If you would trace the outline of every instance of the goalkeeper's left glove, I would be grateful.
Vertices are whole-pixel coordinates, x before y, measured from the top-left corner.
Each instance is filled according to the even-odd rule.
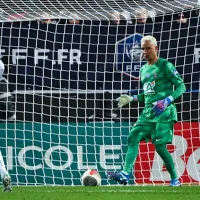
[[[156,116],[158,116],[164,112],[164,111],[170,103],[174,100],[172,96],[170,96],[168,97],[163,100],[161,100],[155,103],[155,105],[152,109],[155,113]]]

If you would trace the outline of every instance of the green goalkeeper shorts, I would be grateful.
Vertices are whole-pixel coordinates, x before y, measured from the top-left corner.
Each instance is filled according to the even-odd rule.
[[[170,122],[144,122],[141,124],[136,122],[136,123],[132,128],[129,134],[128,138],[128,142],[131,143],[131,141],[135,142],[139,142],[143,140],[144,140],[147,142],[151,139],[153,144],[157,144],[172,143],[173,135],[174,120]]]

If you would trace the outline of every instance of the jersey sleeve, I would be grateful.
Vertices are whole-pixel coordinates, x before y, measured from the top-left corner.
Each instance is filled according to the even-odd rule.
[[[139,94],[137,95],[138,97],[138,102],[144,102],[145,101],[144,97],[144,93]]]
[[[176,99],[183,94],[186,90],[185,84],[184,83],[178,72],[175,67],[172,63],[168,62],[166,66],[166,77],[172,84],[173,85],[175,86],[175,91],[170,95],[175,99]]]

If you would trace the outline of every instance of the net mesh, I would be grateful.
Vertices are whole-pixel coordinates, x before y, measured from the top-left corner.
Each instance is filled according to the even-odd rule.
[[[188,91],[176,101],[179,121],[175,126],[175,135],[173,144],[168,146],[178,168],[178,173],[183,183],[199,183],[199,144],[199,122],[200,118],[199,107],[199,71],[200,49],[199,20],[199,5],[197,1],[101,1],[27,1],[1,1],[0,5],[1,57],[6,67],[5,75],[9,81],[10,90],[13,94],[17,120],[12,123],[6,122],[0,124],[0,148],[12,178],[13,184],[22,185],[81,185],[80,177],[86,169],[96,169],[101,173],[103,185],[114,183],[107,180],[106,171],[121,171],[127,149],[127,137],[131,127],[137,119],[144,106],[143,104],[133,104],[122,109],[118,109],[116,99],[119,95],[127,93],[132,95],[140,93],[142,89],[139,80],[139,69],[144,62],[141,58],[140,40],[143,35],[154,35],[159,43],[159,55],[173,63],[184,80]],[[170,178],[162,161],[156,153],[153,144],[141,142],[140,151],[134,168],[135,180],[131,179],[130,183],[136,182],[142,184],[168,184]]]
[[[169,1],[161,0],[145,1],[147,0],[139,1],[133,1],[129,0],[125,1],[117,0],[104,0],[100,1],[90,0],[89,1],[83,0],[76,1],[70,0],[66,1],[62,0],[52,0],[54,1],[42,0],[38,1],[34,0],[28,0],[20,1],[22,0],[15,1],[8,0],[4,1],[1,1],[0,5],[1,9],[0,17],[2,21],[25,20],[33,20],[38,19],[45,18],[44,12],[48,14],[50,18],[69,18],[71,13],[76,12],[79,14],[81,19],[88,20],[106,20],[110,19],[111,12],[116,10],[122,12],[124,11],[129,13],[133,19],[137,15],[135,12],[137,8],[145,8],[152,13],[156,13],[157,17],[158,15],[169,14],[179,12],[184,10],[188,10],[192,8],[199,8],[199,4],[198,0],[179,0]],[[7,16],[10,16],[11,14],[12,18],[8,19]]]

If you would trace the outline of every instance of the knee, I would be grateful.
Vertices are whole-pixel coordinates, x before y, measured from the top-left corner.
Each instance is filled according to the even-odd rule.
[[[155,144],[156,153],[157,151],[158,153],[161,152],[165,147],[166,149],[166,144]]]
[[[139,144],[142,138],[142,133],[141,129],[142,130],[140,126],[133,126],[133,127],[130,132],[128,138],[128,146],[140,145]]]
[[[141,141],[140,135],[134,134],[129,134],[128,139],[128,146],[132,146],[139,145],[140,139]]]

